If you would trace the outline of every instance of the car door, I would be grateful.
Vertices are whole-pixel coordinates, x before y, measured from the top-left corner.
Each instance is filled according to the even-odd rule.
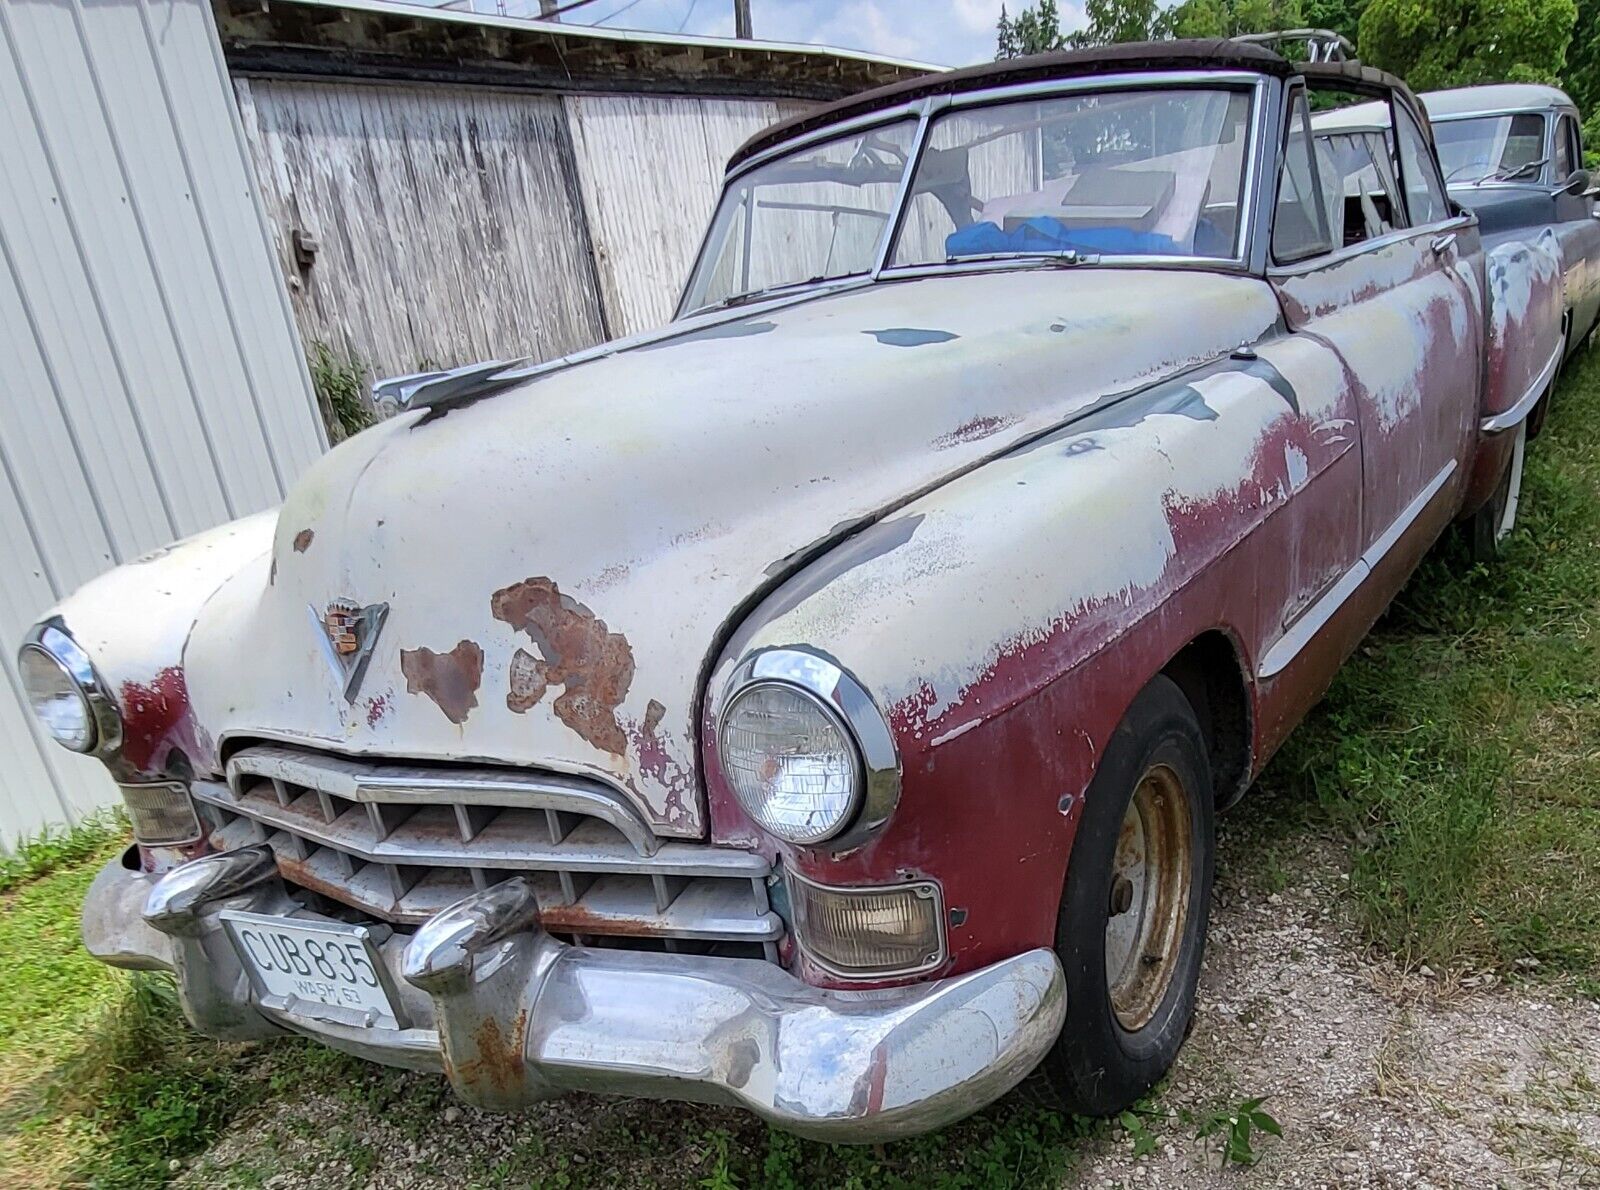
[[[1354,395],[1362,457],[1361,557],[1374,570],[1419,521],[1442,526],[1450,511],[1448,495],[1459,482],[1476,419],[1483,359],[1481,249],[1472,219],[1456,215],[1448,202],[1430,142],[1407,105],[1388,97],[1388,142],[1401,195],[1391,197],[1395,229],[1295,260],[1277,254],[1267,276],[1278,292],[1290,328],[1327,345],[1339,357]],[[1421,554],[1435,533],[1419,531],[1422,547],[1401,552]],[[1390,567],[1408,574],[1414,559]]]
[[[1563,112],[1556,121],[1552,153],[1554,191],[1555,231],[1561,247],[1568,307],[1572,313],[1571,344],[1576,345],[1593,325],[1600,310],[1600,223],[1594,218],[1594,202],[1587,172],[1583,168],[1581,136],[1577,120],[1571,112]]]
[[[1339,585],[1356,569],[1363,546],[1362,489],[1358,389],[1338,349],[1314,332],[1270,337],[1256,346],[1256,367],[1267,368],[1290,399],[1295,418],[1290,439],[1282,445],[1289,498],[1257,531],[1260,562],[1256,569],[1258,678],[1271,684],[1262,706],[1263,739],[1276,739],[1293,724],[1320,693],[1359,633],[1334,642],[1329,650],[1307,648],[1336,608]],[[1329,215],[1337,192],[1330,153],[1314,151],[1304,90],[1296,89],[1288,106],[1279,144],[1273,146],[1277,168],[1269,249],[1293,271],[1313,270],[1343,236],[1337,220]]]

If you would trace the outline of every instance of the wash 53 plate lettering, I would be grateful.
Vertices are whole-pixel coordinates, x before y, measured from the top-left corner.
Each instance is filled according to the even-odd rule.
[[[333,923],[302,923],[275,917],[239,912],[221,914],[232,940],[264,1006],[304,1016],[347,1023],[397,1027],[397,1017],[379,974],[380,965],[367,928]]]

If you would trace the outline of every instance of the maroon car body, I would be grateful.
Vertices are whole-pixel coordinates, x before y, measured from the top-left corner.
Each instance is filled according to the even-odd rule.
[[[444,1071],[468,1100],[503,1108],[576,1088],[735,1102],[807,1135],[870,1141],[937,1126],[1000,1096],[1035,1067],[1069,1108],[1113,1111],[1147,1089],[1173,1058],[1191,1016],[1212,873],[1213,812],[1241,796],[1442,532],[1460,520],[1491,555],[1514,519],[1525,419],[1560,359],[1561,279],[1545,255],[1512,242],[1486,255],[1473,217],[1448,202],[1421,107],[1399,81],[1351,63],[1295,64],[1253,44],[1176,42],[1046,56],[917,79],[789,120],[741,148],[677,320],[662,330],[546,365],[492,365],[396,383],[402,411],[313,467],[276,517],[227,528],[100,579],[50,614],[24,646],[31,693],[58,739],[102,757],[122,783],[142,846],[101,875],[84,910],[87,945],[109,963],[174,971],[196,1027],[234,1039],[296,1030],[380,1061]],[[1387,220],[1334,233],[1329,203],[1346,191],[1312,143],[1307,87],[1354,91],[1390,106]],[[312,953],[340,969],[295,980]]]

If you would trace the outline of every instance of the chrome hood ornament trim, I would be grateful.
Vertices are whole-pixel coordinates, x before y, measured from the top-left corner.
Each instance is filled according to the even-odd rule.
[[[325,655],[336,679],[340,681],[346,702],[354,704],[377,639],[389,609],[387,602],[362,606],[349,599],[340,598],[331,601],[320,615],[314,606],[307,607],[324,647]]]

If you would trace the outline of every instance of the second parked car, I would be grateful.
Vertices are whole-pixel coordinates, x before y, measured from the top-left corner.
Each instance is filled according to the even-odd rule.
[[[1533,242],[1547,229],[1552,235],[1563,268],[1568,355],[1586,340],[1600,316],[1600,221],[1596,220],[1595,186],[1584,164],[1578,109],[1562,90],[1544,85],[1505,84],[1429,92],[1420,96],[1433,126],[1439,157],[1452,199],[1477,215],[1486,247],[1513,239]]]

